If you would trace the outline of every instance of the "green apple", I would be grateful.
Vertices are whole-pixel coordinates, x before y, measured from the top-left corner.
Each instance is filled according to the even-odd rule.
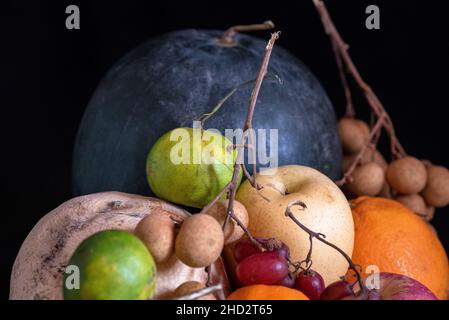
[[[149,152],[146,164],[146,171],[149,184],[154,194],[161,198],[175,203],[198,208],[202,208],[208,203],[231,181],[235,162],[237,155],[237,151],[229,140],[216,131],[190,128],[178,128],[168,132],[159,138]],[[238,184],[241,180],[241,172],[239,172]]]

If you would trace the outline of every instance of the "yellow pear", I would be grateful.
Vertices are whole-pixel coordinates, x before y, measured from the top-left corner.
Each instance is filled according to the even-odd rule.
[[[257,175],[257,181],[263,188],[258,191],[252,187],[248,181],[244,182],[239,189],[236,197],[247,209],[249,216],[249,230],[255,237],[274,237],[284,242],[290,248],[292,261],[301,261],[305,259],[310,246],[309,235],[284,214],[289,204],[299,200],[305,203],[307,208],[303,210],[298,206],[292,207],[293,214],[302,224],[313,231],[324,234],[327,240],[340,248],[351,257],[354,243],[354,225],[351,211],[348,201],[340,189],[328,177],[316,170],[305,166],[290,165],[264,171]],[[325,281],[326,285],[336,281],[347,272],[348,263],[339,252],[316,239],[313,238],[312,269],[320,273]]]

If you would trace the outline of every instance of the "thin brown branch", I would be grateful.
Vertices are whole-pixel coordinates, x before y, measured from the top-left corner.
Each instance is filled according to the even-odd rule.
[[[405,151],[396,136],[392,122],[380,100],[368,84],[364,81],[352,60],[348,52],[348,46],[344,41],[335,26],[331,18],[323,1],[321,0],[312,0],[319,14],[326,33],[330,38],[335,50],[337,50],[348,71],[353,77],[360,88],[364,93],[368,103],[377,116],[378,117],[382,116],[385,112],[386,116],[386,119],[383,124],[388,134],[389,134],[392,147],[392,157],[402,157],[406,155]]]
[[[291,210],[295,206],[299,206],[303,210],[307,209],[306,205],[301,201],[298,200],[289,204],[286,209],[285,214],[288,217],[297,225],[304,231],[308,234],[311,240],[310,241],[314,238],[338,251],[345,259],[348,262],[349,268],[355,272],[360,289],[362,294],[367,290],[364,284],[360,273],[358,269],[360,266],[354,264],[351,258],[341,249],[337,246],[330,242],[326,240],[324,234],[315,232],[311,230],[304,225],[296,218]],[[306,259],[306,266],[311,264],[311,251],[310,249]]]
[[[355,115],[355,111],[353,106],[351,90],[348,84],[345,72],[340,53],[335,42],[336,41],[330,41],[332,42],[332,46],[335,56],[339,72],[341,82],[343,87],[346,100],[346,108],[345,117],[348,117],[353,118]]]
[[[243,128],[244,133],[240,145],[245,145],[245,136],[247,131],[252,129],[252,121],[254,113],[257,100],[263,80],[266,74],[273,47],[275,42],[279,37],[280,32],[276,32],[272,34],[270,39],[266,47],[265,52],[253,90],[251,96],[245,121]],[[229,199],[227,211],[227,216],[224,222],[223,227],[224,229],[227,224],[230,218],[233,217],[233,203],[234,203],[237,186],[237,181],[239,174],[240,168],[244,158],[243,156],[244,148],[237,148],[238,155],[237,156],[237,160],[234,165],[233,175],[232,176],[231,185],[229,189]],[[255,176],[256,172],[253,173]]]
[[[275,26],[273,22],[268,20],[260,24],[242,25],[238,25],[231,27],[223,33],[222,37],[221,37],[217,39],[218,42],[225,45],[234,45],[235,41],[234,37],[237,32],[242,32],[257,31],[273,29]]]
[[[202,209],[200,213],[205,213],[210,210],[211,207],[222,198],[225,193],[229,191],[231,183],[230,181],[216,196],[213,200],[212,200],[204,207]]]
[[[234,203],[238,184],[238,180],[240,172],[240,168],[244,167],[244,155],[246,135],[248,131],[252,129],[252,121],[257,100],[258,95],[263,81],[266,75],[271,53],[275,42],[279,37],[280,32],[276,32],[271,35],[271,37],[266,47],[265,52],[251,96],[246,117],[243,128],[243,134],[241,143],[236,145],[237,155],[233,168],[233,172],[231,180],[219,193],[217,196],[202,209],[201,213],[205,213],[226,193],[228,193],[228,202],[226,218],[222,226],[223,231],[231,218],[241,228],[252,242],[262,250],[263,250],[263,246],[254,238],[246,227],[234,214]],[[243,171],[251,183],[257,186],[255,177],[256,171],[254,168],[254,178],[244,169]],[[210,285],[210,266],[205,269],[207,270],[209,276],[208,285]]]

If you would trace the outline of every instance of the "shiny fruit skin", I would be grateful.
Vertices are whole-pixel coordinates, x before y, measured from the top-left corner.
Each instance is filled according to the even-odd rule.
[[[237,156],[237,150],[232,149],[232,142],[217,132],[190,128],[176,128],[162,135],[152,147],[147,157],[146,168],[148,182],[153,193],[159,198],[175,203],[197,208],[202,208],[210,202],[231,180],[233,173],[233,165]],[[241,182],[242,172],[240,170],[237,185]]]
[[[351,295],[353,295],[353,292],[351,288],[351,284],[346,281],[342,280],[333,283],[326,287],[324,291],[322,293],[320,299],[323,300],[340,300]]]
[[[309,300],[305,294],[295,289],[284,287],[286,286],[274,285],[262,285],[254,285],[242,287],[236,290],[227,297],[227,300]]]
[[[252,255],[259,253],[261,253],[260,249],[256,246],[254,244],[249,238],[245,238],[237,242],[234,248],[234,257],[237,262],[240,262],[246,258]]]
[[[244,238],[237,243],[234,248],[234,257],[238,263],[247,257],[257,253],[261,253],[260,248],[255,245],[249,238]],[[277,241],[280,243],[280,247],[276,249],[272,250],[266,249],[268,250],[263,252],[274,252],[276,253],[285,259],[289,259],[290,254],[290,250],[284,243],[279,241],[272,238],[264,238],[256,237],[255,239],[263,245],[261,246],[267,246],[271,242]]]
[[[370,265],[376,265],[381,272],[386,272],[405,275],[418,281],[428,288],[440,299],[447,299],[449,286],[449,260],[442,243],[423,219],[398,202],[389,199],[361,197],[351,202],[355,227],[355,244],[352,259],[354,263],[361,266],[364,271]]]
[[[286,277],[288,273],[288,266],[286,260],[281,257],[276,253],[272,252],[262,252],[249,256],[239,263],[236,268],[236,275],[241,285],[245,286],[257,284],[264,284],[269,285],[277,283]]]
[[[302,261],[311,246],[307,233],[302,230],[285,215],[285,208],[293,201],[302,201],[307,204],[307,209],[303,212],[293,208],[294,213],[301,222],[311,230],[325,234],[331,242],[343,250],[348,256],[352,256],[354,241],[354,227],[352,214],[347,199],[339,188],[326,176],[314,169],[302,166],[291,165],[267,170],[257,176],[257,183],[264,188],[257,190],[252,187],[248,180],[244,181],[238,191],[236,197],[247,209],[250,222],[247,230],[255,237],[273,237],[285,243],[290,249],[291,261]],[[339,252],[323,243],[316,241],[313,246],[313,269],[320,273],[327,284],[337,281],[345,274],[348,268],[347,262]]]
[[[151,298],[154,294],[156,279],[156,267],[153,259],[143,242],[136,236],[126,231],[114,230],[107,230],[98,232],[84,240],[75,251],[68,264],[79,267],[80,278],[79,289],[70,289],[64,285],[64,299],[69,300],[145,300]],[[69,274],[65,274],[64,284],[68,281]]]
[[[155,212],[143,218],[137,225],[133,233],[140,238],[149,250],[157,264],[165,262],[174,254],[175,232],[175,225],[168,214],[162,211],[155,211]]]
[[[294,288],[295,286],[295,276],[291,273],[289,272],[286,277],[277,283],[277,285],[284,286],[290,288]]]
[[[224,241],[224,236],[221,225],[217,221],[215,218],[205,214],[195,214],[184,220],[176,237],[175,244],[175,253],[181,262],[193,268],[205,267],[216,261],[220,256],[223,249]]]
[[[307,295],[309,299],[314,300],[319,300],[322,293],[325,289],[325,284],[323,279],[321,275],[317,272],[313,270],[305,270],[307,271],[302,271],[296,276],[295,283],[295,288]]]

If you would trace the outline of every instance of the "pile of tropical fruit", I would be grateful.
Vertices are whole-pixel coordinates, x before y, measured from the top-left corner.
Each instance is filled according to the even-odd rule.
[[[167,128],[147,149],[146,167],[139,157],[133,158],[156,198],[116,192],[101,192],[71,199],[43,217],[29,234],[18,254],[12,273],[10,298],[17,299],[219,299],[369,300],[448,299],[449,265],[447,255],[436,233],[429,224],[435,208],[449,205],[449,170],[407,155],[397,140],[391,121],[375,95],[369,90],[366,95],[377,120],[372,126],[351,116],[333,122],[326,107],[314,100],[301,115],[305,120],[285,129],[312,133],[317,138],[300,142],[315,157],[318,151],[324,159],[333,149],[337,160],[332,163],[314,157],[314,168],[296,162],[262,171],[250,173],[241,160],[241,153],[255,151],[250,131],[259,92],[267,87],[261,87],[275,41],[279,35],[275,32],[266,46],[264,58],[255,83],[243,128],[243,143],[231,141],[219,133],[199,127]],[[210,51],[200,57],[209,57],[211,52],[244,55],[233,39],[240,26],[226,32],[224,37],[209,42]],[[392,161],[388,164],[376,147],[382,127],[391,137]],[[335,182],[317,168],[340,167],[341,146],[344,152],[342,179]],[[293,111],[278,115],[273,105],[268,118],[280,126],[291,120]],[[170,114],[170,107],[179,115],[180,106],[164,100],[158,113],[148,122]],[[186,72],[186,79],[195,67],[179,64],[164,71]],[[212,112],[203,114],[201,124],[210,117],[219,117],[223,100]],[[99,126],[108,113],[99,113],[85,121]],[[127,178],[127,168],[102,175],[109,180],[114,175]],[[330,23],[320,1],[315,1],[324,23]],[[295,153],[288,145],[280,145],[280,155]],[[129,129],[127,119],[124,127],[114,126],[110,129],[121,134]],[[315,135],[313,123],[327,125],[321,134]],[[134,141],[126,144],[114,140],[114,150],[120,147],[132,148]],[[339,133],[341,142],[335,138],[334,149],[323,146]],[[312,77],[306,73],[301,89],[315,91],[306,88]],[[179,86],[174,84],[164,95],[168,98]],[[339,58],[348,59],[343,45]],[[130,113],[140,114],[137,102]],[[137,127],[131,130],[133,135],[142,131]],[[172,50],[157,50],[169,56]],[[125,64],[113,72],[127,70]],[[148,71],[132,69],[131,74]],[[286,59],[284,52],[275,59]],[[193,92],[184,92],[186,100]],[[104,144],[96,143],[96,147],[103,148]],[[305,160],[309,154],[299,154]],[[182,117],[189,116],[189,108]],[[82,131],[81,138],[89,136]],[[232,114],[238,111],[227,109]]]

